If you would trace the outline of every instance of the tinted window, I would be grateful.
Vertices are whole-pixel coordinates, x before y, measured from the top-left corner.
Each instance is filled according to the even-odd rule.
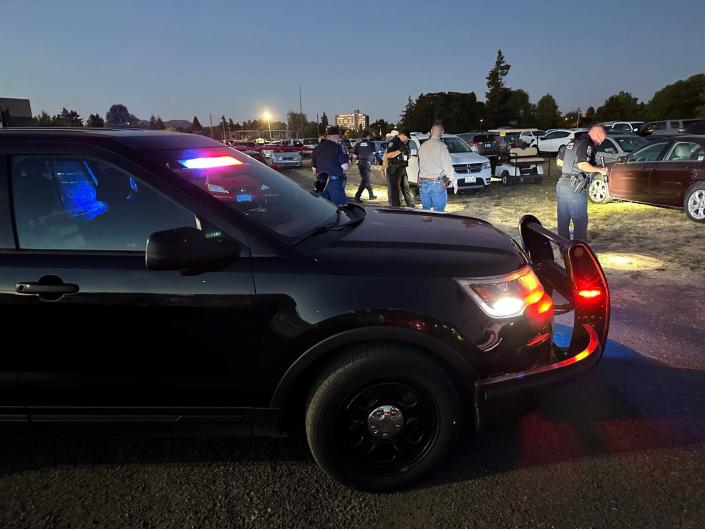
[[[612,128],[614,130],[624,131],[625,130],[631,130],[631,128],[628,124],[622,123],[616,123],[618,124],[614,124]]]
[[[628,159],[628,163],[640,163],[657,161],[667,143],[662,143],[652,144],[640,150],[633,153]]]
[[[654,127],[654,130],[665,130],[666,128],[666,122],[655,122],[652,126],[653,129]]]
[[[670,124],[670,128],[676,129],[680,128],[681,125],[679,121],[671,121]]]
[[[131,251],[143,251],[148,237],[154,231],[187,226],[195,226],[195,216],[152,189],[141,183],[137,178],[110,164],[93,159],[47,155],[14,157],[12,167],[13,194],[19,246],[24,249]]]
[[[556,131],[548,134],[543,138],[546,140],[562,138],[569,136],[571,134],[568,132],[560,131]]]
[[[336,206],[326,199],[318,197],[265,165],[251,159],[232,149],[215,147],[185,150],[156,151],[149,153],[155,160],[166,165],[174,174],[201,189],[250,220],[285,237],[298,238],[321,226],[335,222],[338,216]]]

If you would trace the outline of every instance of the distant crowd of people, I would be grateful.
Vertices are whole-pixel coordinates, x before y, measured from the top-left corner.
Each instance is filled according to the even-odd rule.
[[[418,150],[418,159],[419,169],[418,180],[419,192],[423,209],[445,211],[448,189],[455,180],[455,175],[450,154],[446,145],[441,139],[444,133],[444,127],[439,121],[431,126],[430,138],[423,143]],[[345,204],[348,200],[345,189],[347,178],[346,174],[351,164],[350,157],[340,141],[340,133],[338,127],[329,127],[324,138],[312,152],[312,170],[317,180],[317,188],[322,196],[339,205]],[[411,151],[409,144],[411,138],[408,130],[393,131],[383,158],[382,170],[387,182],[388,203],[392,207],[401,207],[402,197],[406,206],[411,208],[415,207],[414,198],[410,190],[407,172]],[[371,183],[371,168],[377,152],[370,133],[354,145],[353,155],[357,160],[361,180],[354,197],[355,202],[362,203],[362,194],[367,191],[369,200],[376,200]]]
[[[562,163],[562,174],[557,183],[556,189],[558,233],[566,239],[571,239],[570,224],[573,224],[573,238],[586,241],[588,220],[587,203],[587,191],[592,173],[607,174],[607,169],[596,164],[595,157],[598,147],[606,137],[604,128],[598,125],[592,127],[589,132],[568,145]],[[422,143],[418,149],[418,186],[422,209],[442,212],[446,209],[449,186],[457,185],[449,149],[442,140],[444,129],[442,123],[436,122],[431,127],[430,138]],[[347,203],[348,199],[345,189],[347,180],[346,173],[351,163],[350,157],[340,140],[340,133],[338,127],[329,127],[323,140],[314,150],[312,156],[312,169],[317,181],[317,188],[322,196],[339,205]],[[407,170],[411,153],[409,132],[404,130],[394,131],[384,154],[382,169],[387,181],[388,204],[392,207],[402,207],[402,197],[406,207],[415,208],[414,198],[410,191]],[[354,197],[355,202],[362,203],[362,194],[367,191],[369,200],[377,199],[372,188],[370,171],[376,155],[376,150],[371,135],[367,134],[365,138],[354,145],[353,155],[357,160],[361,180]]]

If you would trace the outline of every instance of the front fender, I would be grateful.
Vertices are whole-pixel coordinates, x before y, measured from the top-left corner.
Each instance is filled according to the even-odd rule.
[[[422,348],[434,357],[446,368],[452,370],[454,377],[466,384],[470,395],[477,376],[476,372],[466,358],[457,350],[435,337],[412,329],[383,326],[370,326],[343,331],[330,336],[308,349],[293,362],[281,378],[275,390],[270,404],[270,408],[284,408],[298,380],[316,363],[340,348],[352,344],[369,341],[392,341],[405,343]]]

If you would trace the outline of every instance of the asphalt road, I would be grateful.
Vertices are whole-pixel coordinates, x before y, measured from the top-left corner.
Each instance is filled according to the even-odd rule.
[[[231,527],[292,528],[305,527],[464,528],[705,528],[705,341],[701,276],[696,289],[672,284],[647,285],[636,276],[610,276],[614,302],[610,344],[605,359],[588,377],[546,392],[540,409],[520,417],[508,416],[504,424],[491,426],[479,438],[463,437],[449,464],[419,488],[397,494],[375,495],[350,491],[333,483],[315,466],[301,438],[264,440],[132,437],[65,437],[54,434],[12,434],[0,439],[0,527],[117,527],[222,528]]]

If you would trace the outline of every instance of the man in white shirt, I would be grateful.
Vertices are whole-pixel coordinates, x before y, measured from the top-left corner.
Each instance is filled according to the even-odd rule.
[[[418,155],[419,161],[419,189],[423,209],[433,209],[437,211],[444,211],[447,203],[447,186],[455,181],[455,175],[450,154],[446,145],[441,139],[444,133],[444,128],[440,122],[435,122],[431,129],[431,137],[421,144]]]

